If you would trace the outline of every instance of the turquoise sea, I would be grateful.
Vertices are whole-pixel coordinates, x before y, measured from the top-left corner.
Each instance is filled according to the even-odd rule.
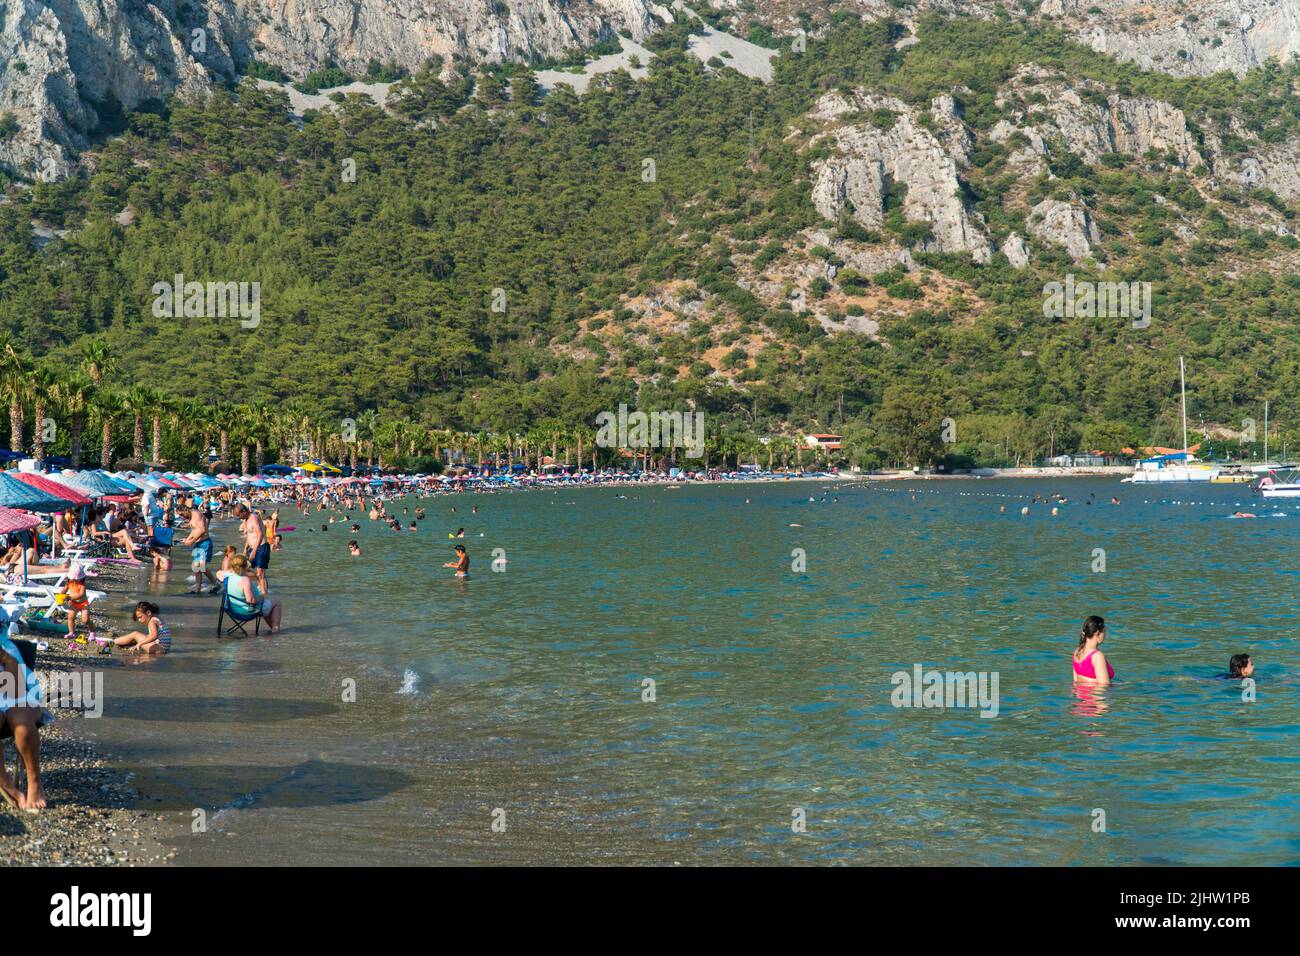
[[[83,725],[163,816],[184,864],[572,863],[1031,864],[1292,864],[1300,862],[1300,657],[1295,640],[1299,503],[1274,510],[1241,486],[1137,487],[1103,479],[984,480],[520,491],[433,499],[417,533],[396,533],[357,514],[363,557],[347,556],[348,527],[283,511],[287,549],[274,555],[271,583],[286,605],[282,635],[217,641],[216,598],[182,596],[187,569],[150,588],[176,633],[174,654],[141,664],[119,657],[107,671],[105,716]],[[892,706],[892,675],[915,668],[998,675],[998,712]],[[1104,615],[1117,682],[1103,692],[1074,689],[1069,659],[1083,617]],[[1256,655],[1256,700],[1219,676],[1238,650]],[[463,526],[473,563],[470,581],[451,579],[449,531]],[[1070,499],[1053,515],[1030,498],[1057,490]],[[141,595],[117,592],[109,599],[118,614]],[[1287,517],[1228,518],[1238,507]]]

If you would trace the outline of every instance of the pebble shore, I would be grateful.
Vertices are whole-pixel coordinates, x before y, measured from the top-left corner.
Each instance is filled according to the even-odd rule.
[[[41,729],[42,774],[49,806],[36,815],[19,811],[0,800],[0,866],[139,866],[168,865],[176,855],[163,840],[163,816],[141,809],[147,798],[132,787],[130,772],[106,762],[81,732],[80,722],[86,718],[77,710],[48,708],[57,719]],[[65,639],[41,635],[51,646],[38,654],[38,670],[46,673],[88,668],[105,669],[113,667],[115,655],[98,655],[92,650],[67,651]],[[12,740],[3,742],[6,764],[13,776],[18,756]],[[95,614],[95,627],[107,632],[113,624]],[[27,777],[19,764],[18,786],[24,790]],[[109,574],[100,586],[118,576]]]

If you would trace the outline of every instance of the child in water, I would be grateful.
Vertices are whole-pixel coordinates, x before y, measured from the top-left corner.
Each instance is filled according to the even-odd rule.
[[[349,542],[348,546],[351,556],[358,557],[362,554],[359,544],[355,539]]]
[[[145,626],[144,632],[136,631],[114,638],[113,643],[119,647],[129,647],[134,645],[138,653],[149,654],[164,654],[170,651],[171,643],[171,636],[169,627],[159,616],[160,607],[147,601],[139,601],[136,606],[133,615],[135,620]]]
[[[1099,648],[1106,638],[1106,627],[1103,617],[1090,615],[1083,623],[1078,646],[1072,657],[1073,665],[1073,682],[1098,686],[1106,686],[1113,680],[1115,672]]]
[[[1230,660],[1228,678],[1231,679],[1238,679],[1252,677],[1255,669],[1251,655],[1243,653],[1239,653],[1232,656]]]
[[[466,578],[469,576],[469,558],[464,545],[455,545],[456,561],[445,563],[442,567],[451,568],[455,568],[455,577]]]

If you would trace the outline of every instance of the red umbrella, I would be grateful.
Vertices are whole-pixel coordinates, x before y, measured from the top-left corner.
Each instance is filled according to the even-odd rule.
[[[79,507],[93,504],[92,500],[83,493],[69,486],[40,474],[28,472],[15,471],[10,472],[11,476],[31,486],[68,501]]]
[[[25,531],[38,527],[43,523],[41,519],[33,515],[17,510],[0,507],[0,535]]]

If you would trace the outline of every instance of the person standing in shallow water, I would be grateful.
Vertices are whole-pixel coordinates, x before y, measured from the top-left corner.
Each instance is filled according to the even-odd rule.
[[[1106,686],[1114,679],[1115,671],[1099,648],[1106,638],[1106,626],[1103,617],[1093,615],[1083,621],[1078,645],[1072,657],[1074,683],[1096,686]]]
[[[466,578],[469,576],[469,558],[466,549],[463,545],[455,545],[456,561],[445,563],[443,566],[447,568],[455,568],[455,577]]]

